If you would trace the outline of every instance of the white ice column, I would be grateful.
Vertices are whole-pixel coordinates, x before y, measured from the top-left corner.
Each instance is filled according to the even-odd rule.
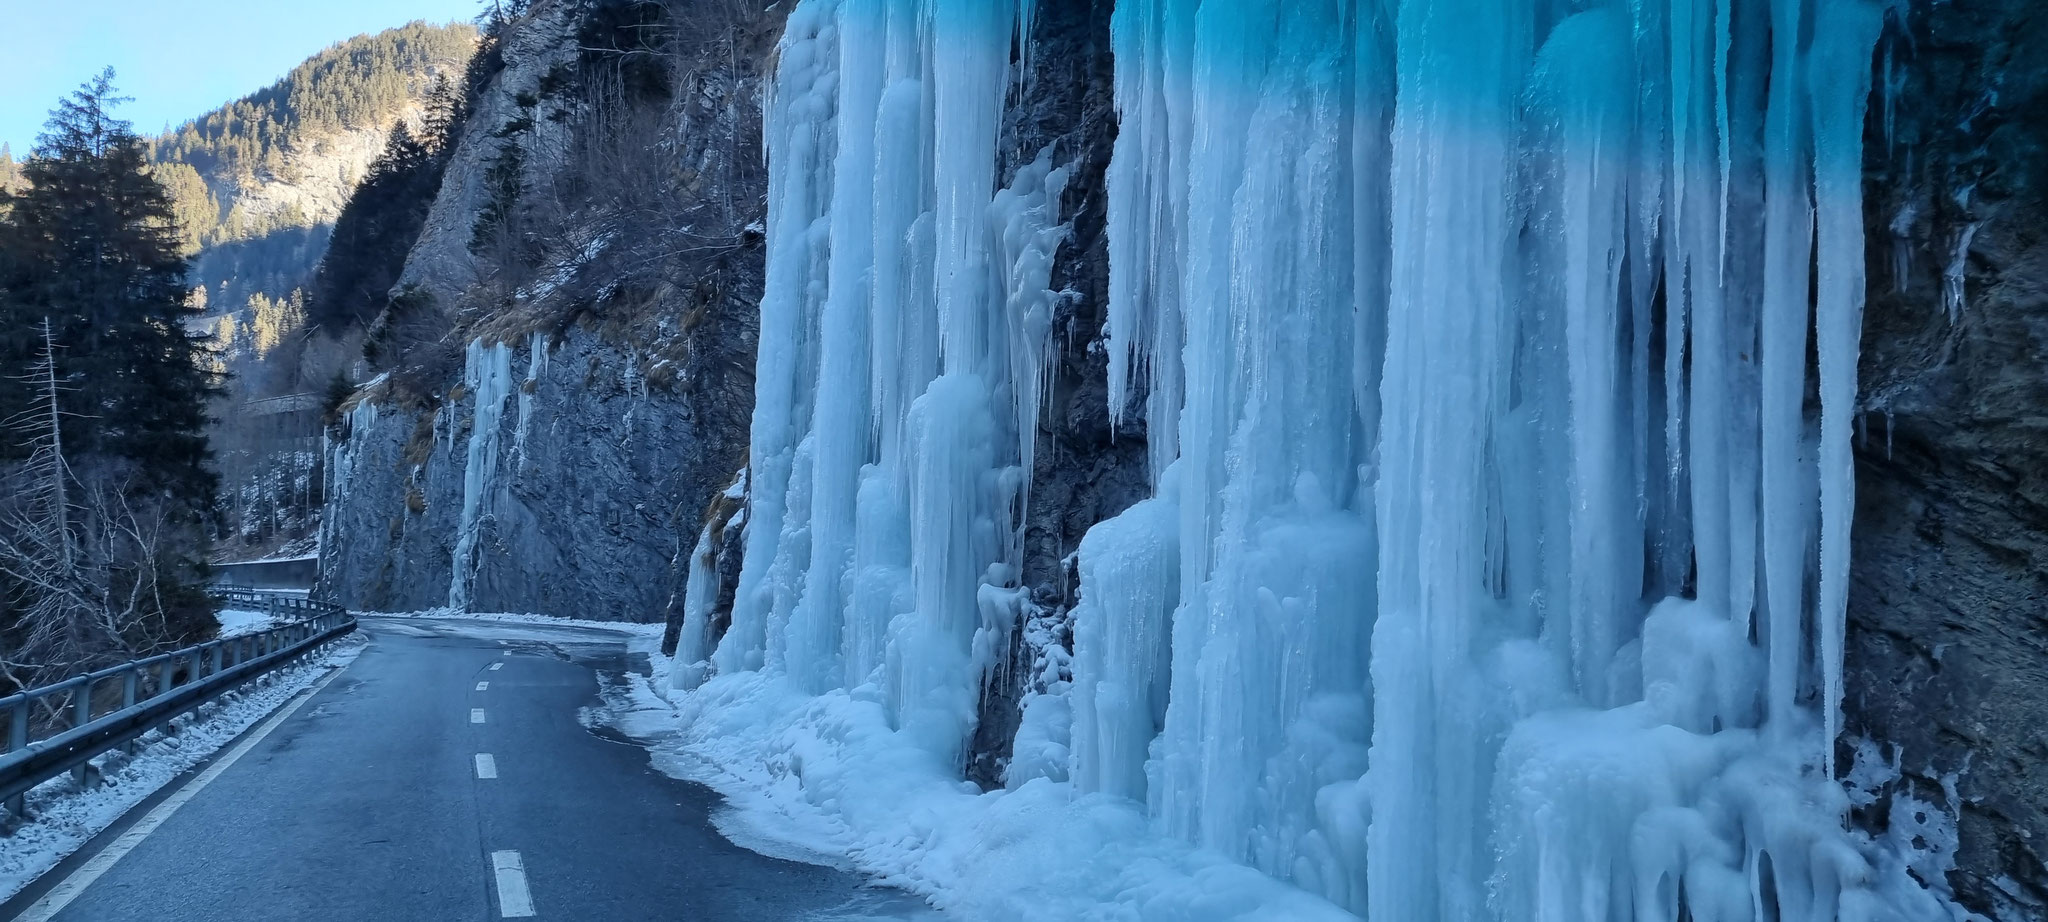
[[[809,527],[810,554],[801,596],[787,626],[786,668],[793,682],[816,694],[842,685],[841,640],[848,581],[854,561],[857,499],[862,468],[869,459],[870,288],[877,248],[873,231],[875,219],[877,114],[885,80],[886,0],[842,0],[838,25],[837,150],[831,174],[827,291],[820,317],[819,357],[811,430],[813,442]]]
[[[818,270],[824,256],[837,66],[835,4],[830,0],[808,0],[791,13],[778,49],[779,62],[765,121],[769,161],[767,273],[762,301],[749,455],[750,471],[744,557],[730,626],[713,658],[720,673],[760,668],[766,655],[768,624],[777,604],[778,584],[769,577],[779,557],[790,552],[782,543],[795,456],[812,413],[819,297]]]
[[[1369,837],[1369,916],[1378,919],[1479,918],[1486,874],[1486,731],[1473,714],[1476,678],[1469,652],[1492,602],[1485,592],[1489,427],[1502,391],[1502,335],[1510,238],[1509,206],[1516,105],[1530,54],[1530,11],[1522,4],[1495,0],[1401,3],[1397,30],[1399,106],[1394,119],[1392,173],[1392,265],[1377,501],[1379,528],[1379,615],[1373,635],[1372,825]]]
[[[485,346],[481,340],[473,340],[466,349],[464,383],[472,399],[472,424],[465,458],[463,500],[453,552],[448,607],[465,611],[471,604],[474,584],[480,564],[478,540],[495,491],[502,439],[502,422],[506,402],[512,391],[509,347],[502,343]]]

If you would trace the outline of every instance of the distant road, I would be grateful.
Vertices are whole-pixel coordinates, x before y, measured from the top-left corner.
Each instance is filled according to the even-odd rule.
[[[606,631],[457,620],[364,618],[371,644],[356,661],[224,750],[211,764],[162,792],[0,909],[0,919],[76,922],[152,919],[216,922],[397,922],[529,918],[567,920],[830,920],[935,918],[924,904],[894,891],[864,888],[860,879],[837,870],[762,856],[728,843],[708,822],[719,795],[654,772],[643,749],[581,725],[578,709],[599,704],[595,671],[618,672],[628,663],[618,635]]]

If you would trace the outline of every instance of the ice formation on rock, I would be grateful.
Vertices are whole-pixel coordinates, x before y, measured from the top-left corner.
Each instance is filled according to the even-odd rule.
[[[478,565],[478,543],[496,482],[505,405],[514,390],[510,348],[502,343],[486,345],[479,339],[469,343],[465,355],[464,386],[471,400],[472,416],[464,468],[463,500],[456,538],[448,600],[449,608],[465,610],[469,607]]]
[[[1886,850],[1844,827],[1848,801],[1834,779],[1863,255],[1860,167],[1871,58],[1884,12],[1874,0],[1413,0],[1120,0],[1112,24],[1120,130],[1108,180],[1110,411],[1146,421],[1156,496],[1093,528],[1081,546],[1069,707],[1026,722],[1031,754],[1071,752],[1067,773],[1033,765],[1031,776],[1143,804],[1152,828],[1300,886],[1374,920],[1916,919],[1934,911]],[[790,16],[769,107],[769,242],[743,562],[731,627],[709,658],[675,681],[760,669],[801,691],[878,703],[898,737],[950,771],[962,763],[983,674],[1022,612],[1019,530],[1039,405],[1064,173],[1045,155],[993,191],[1001,111],[1032,8],[1016,0],[804,0]]]

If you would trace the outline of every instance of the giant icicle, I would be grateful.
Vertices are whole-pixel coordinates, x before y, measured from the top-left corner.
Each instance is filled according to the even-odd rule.
[[[1143,804],[1155,832],[1206,848],[1378,920],[1914,919],[1924,906],[1874,897],[1886,861],[1843,825],[1846,800],[1829,776],[1838,716],[1862,258],[1859,160],[1877,0],[1122,0],[1111,23],[1120,127],[1109,177],[1108,411],[1117,423],[1143,418],[1156,496],[1091,529],[1078,554],[1069,781],[1046,781]],[[798,691],[877,702],[905,743],[954,772],[975,725],[975,694],[1023,609],[1019,544],[1043,380],[1063,173],[1049,154],[1003,178],[994,171],[1013,51],[1031,23],[1028,1],[804,0],[791,16],[769,109],[770,242],[739,599],[718,650],[677,682],[762,668]],[[1819,367],[1805,358],[1809,293],[1815,294]],[[1816,380],[1822,406],[1816,443],[1804,402]]]
[[[479,563],[478,542],[496,490],[505,403],[513,392],[510,347],[502,343],[486,345],[480,339],[468,344],[465,361],[464,385],[472,399],[471,426],[465,459],[463,497],[448,596],[448,607],[460,610],[470,607]]]
[[[1015,30],[1029,21],[1029,4],[827,0],[803,3],[790,17],[769,112],[771,242],[758,365],[743,563],[731,625],[710,661],[720,673],[768,667],[808,693],[870,685],[896,727],[940,761],[958,762],[973,728],[980,680],[1020,614],[1020,506],[1035,436],[1053,295],[1046,291],[1052,252],[1065,234],[1055,215],[1066,175],[1046,157],[1018,171],[1010,188],[995,192],[996,146]]]

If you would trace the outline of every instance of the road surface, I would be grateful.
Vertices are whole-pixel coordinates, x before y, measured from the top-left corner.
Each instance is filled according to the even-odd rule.
[[[762,856],[729,843],[709,823],[719,795],[657,773],[640,747],[578,720],[581,709],[599,705],[596,671],[616,673],[628,662],[620,634],[567,627],[504,625],[465,619],[363,619],[369,647],[263,736],[201,785],[182,778],[1,908],[0,919],[72,922],[142,920],[397,922],[527,918],[567,920],[835,920],[936,918],[923,903],[834,869]],[[94,878],[94,859],[159,802],[190,798]],[[77,891],[52,917],[34,905],[53,889]]]

